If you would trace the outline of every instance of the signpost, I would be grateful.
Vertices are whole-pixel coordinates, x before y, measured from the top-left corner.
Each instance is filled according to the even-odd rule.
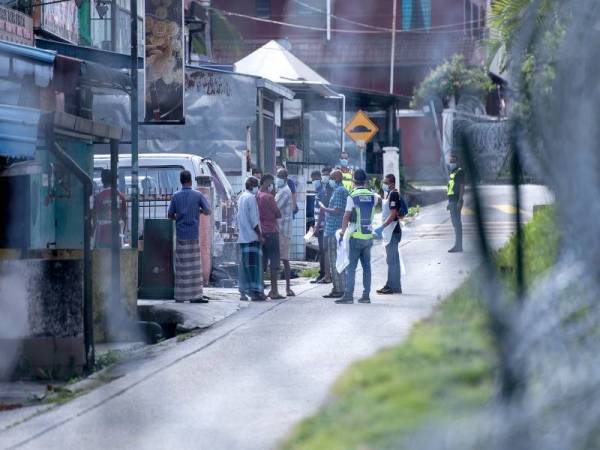
[[[364,169],[365,168],[364,159],[364,153],[366,148],[366,144],[372,140],[374,136],[378,133],[379,129],[362,110],[359,110],[350,121],[349,121],[344,130],[347,135],[356,143],[360,156],[360,167]]]

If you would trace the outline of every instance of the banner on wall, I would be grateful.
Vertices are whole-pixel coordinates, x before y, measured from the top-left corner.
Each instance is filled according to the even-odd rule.
[[[183,0],[145,0],[145,123],[184,123],[184,70],[183,17]]]
[[[67,42],[78,45],[79,43],[79,20],[78,9],[75,1],[64,1],[60,2],[43,4],[34,7],[33,19],[35,29]]]

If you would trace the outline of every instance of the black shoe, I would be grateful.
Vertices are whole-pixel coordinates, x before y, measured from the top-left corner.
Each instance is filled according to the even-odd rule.
[[[242,293],[240,296],[240,301],[249,301],[249,299],[247,295]]]
[[[263,302],[267,300],[267,298],[263,295],[254,295],[251,297],[251,301],[254,302]]]
[[[316,278],[310,281],[311,284],[316,284],[320,282],[324,277],[319,276],[319,277]]]
[[[315,283],[320,284],[330,284],[333,282],[330,280],[326,280],[324,276],[323,278],[322,278]]]
[[[209,300],[205,297],[201,297],[201,298],[190,300],[190,303],[209,303]]]
[[[353,304],[354,302],[354,300],[350,298],[342,297],[335,301],[336,304]]]
[[[376,291],[379,294],[386,295],[394,293],[394,291],[390,288],[387,286],[385,286],[385,287]]]
[[[333,291],[326,295],[323,295],[323,298],[339,298],[343,297],[344,293],[342,293]]]
[[[363,303],[368,304],[366,303],[371,303],[371,301],[369,297],[367,296],[362,296],[362,297],[358,299],[358,303]]]
[[[448,253],[458,253],[463,252],[463,251],[462,247],[453,247],[452,249],[448,250]]]

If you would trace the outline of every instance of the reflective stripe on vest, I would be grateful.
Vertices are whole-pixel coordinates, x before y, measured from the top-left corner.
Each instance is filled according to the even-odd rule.
[[[454,196],[455,178],[461,169],[460,168],[449,174],[448,188],[447,193],[448,196]]]
[[[342,176],[343,178],[342,183],[343,185],[349,192],[352,191],[353,185],[353,175],[352,171],[347,171],[349,172],[342,172]]]
[[[373,238],[372,224],[375,212],[376,198],[374,194],[368,189],[362,187],[354,190],[350,195],[352,197],[354,204],[354,209],[356,212],[356,218],[357,230],[352,235],[352,237],[357,239],[368,240]]]

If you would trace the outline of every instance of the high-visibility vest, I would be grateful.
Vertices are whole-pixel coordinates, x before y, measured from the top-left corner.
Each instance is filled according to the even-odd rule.
[[[375,212],[376,200],[376,195],[364,187],[360,187],[353,190],[350,194],[354,202],[353,221],[356,225],[356,231],[350,236],[356,239],[366,240],[373,239],[373,229],[372,225]]]
[[[342,176],[343,178],[342,183],[345,188],[350,192],[353,188],[353,174],[352,170],[347,172],[342,172]]]
[[[448,188],[447,193],[448,197],[453,197],[454,195],[455,179],[457,174],[462,170],[461,168],[457,168],[457,169],[449,174]]]

